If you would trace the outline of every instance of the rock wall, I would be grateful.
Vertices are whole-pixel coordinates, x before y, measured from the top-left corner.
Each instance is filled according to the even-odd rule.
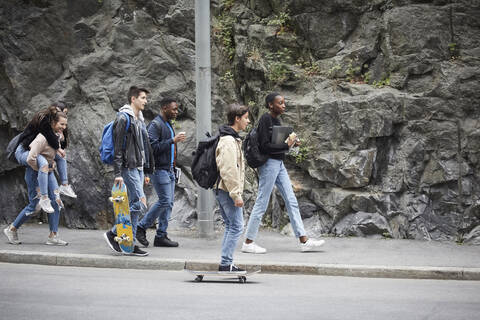
[[[480,231],[479,172],[480,142],[480,0],[423,1],[395,0],[349,1],[277,0],[212,0],[212,114],[214,128],[223,121],[223,109],[229,102],[238,101],[249,104],[253,121],[266,111],[263,105],[265,94],[277,90],[287,97],[287,111],[281,121],[293,126],[303,141],[302,147],[291,153],[286,161],[309,235],[322,234],[444,240],[478,243]],[[184,172],[183,180],[177,187],[172,227],[191,228],[195,226],[196,189],[190,178],[189,165],[195,144],[194,1],[98,0],[73,1],[26,0],[5,2],[0,8],[1,57],[0,76],[0,146],[6,146],[8,140],[24,126],[34,113],[53,100],[65,100],[70,104],[69,123],[71,146],[68,150],[69,176],[79,196],[77,201],[68,201],[63,223],[72,228],[106,228],[112,221],[111,205],[106,200],[113,180],[112,169],[100,163],[97,149],[103,125],[113,119],[115,112],[126,100],[126,92],[131,84],[140,84],[152,90],[146,116],[149,121],[159,110],[158,101],[165,96],[175,96],[182,105],[176,125],[189,135],[186,143],[179,145],[179,164]],[[0,190],[0,221],[11,222],[27,201],[22,169],[0,154]],[[289,225],[282,198],[275,191],[264,219],[264,225],[289,234]],[[247,217],[254,203],[257,184],[254,170],[248,170],[245,196]],[[147,188],[149,202],[155,201],[153,189]]]

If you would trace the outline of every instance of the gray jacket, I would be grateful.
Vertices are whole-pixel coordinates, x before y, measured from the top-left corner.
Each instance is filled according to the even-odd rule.
[[[128,168],[130,169],[143,167],[146,174],[153,172],[154,164],[153,152],[149,140],[142,113],[140,111],[138,121],[135,121],[135,117],[132,108],[128,105],[124,105],[119,111],[129,114],[130,120],[130,125],[127,133],[126,130],[127,121],[124,115],[118,113],[114,125],[114,171],[115,177],[121,177],[121,168]]]

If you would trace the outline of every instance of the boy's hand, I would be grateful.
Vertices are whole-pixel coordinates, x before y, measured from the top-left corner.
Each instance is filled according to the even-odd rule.
[[[120,189],[121,187],[122,189],[123,183],[123,178],[121,177],[116,177],[114,181],[114,185],[118,185]]]
[[[241,198],[236,200],[235,199],[235,204],[233,204],[237,207],[243,207],[244,204],[242,199]]]

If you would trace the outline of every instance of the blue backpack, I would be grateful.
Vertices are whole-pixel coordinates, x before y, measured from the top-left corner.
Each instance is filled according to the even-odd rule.
[[[101,144],[99,148],[100,156],[102,162],[106,164],[113,164],[114,156],[114,148],[113,131],[113,127],[114,121],[111,122],[104,126],[101,140]],[[120,112],[120,114],[123,114],[127,120],[126,131],[127,133],[130,125],[130,116],[124,112]],[[125,149],[125,140],[123,146]],[[126,140],[126,135],[125,138]]]

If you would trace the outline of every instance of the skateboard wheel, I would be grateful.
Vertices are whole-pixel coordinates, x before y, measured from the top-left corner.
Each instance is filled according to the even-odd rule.
[[[116,237],[113,239],[117,242],[120,242],[122,239],[121,238],[117,236],[118,237]]]
[[[203,280],[203,276],[202,275],[198,275],[195,279],[196,282],[201,282]]]
[[[246,283],[246,277],[245,276],[242,276],[238,277],[240,283]]]
[[[127,236],[126,239],[127,242],[130,242],[131,240],[129,236]]]

